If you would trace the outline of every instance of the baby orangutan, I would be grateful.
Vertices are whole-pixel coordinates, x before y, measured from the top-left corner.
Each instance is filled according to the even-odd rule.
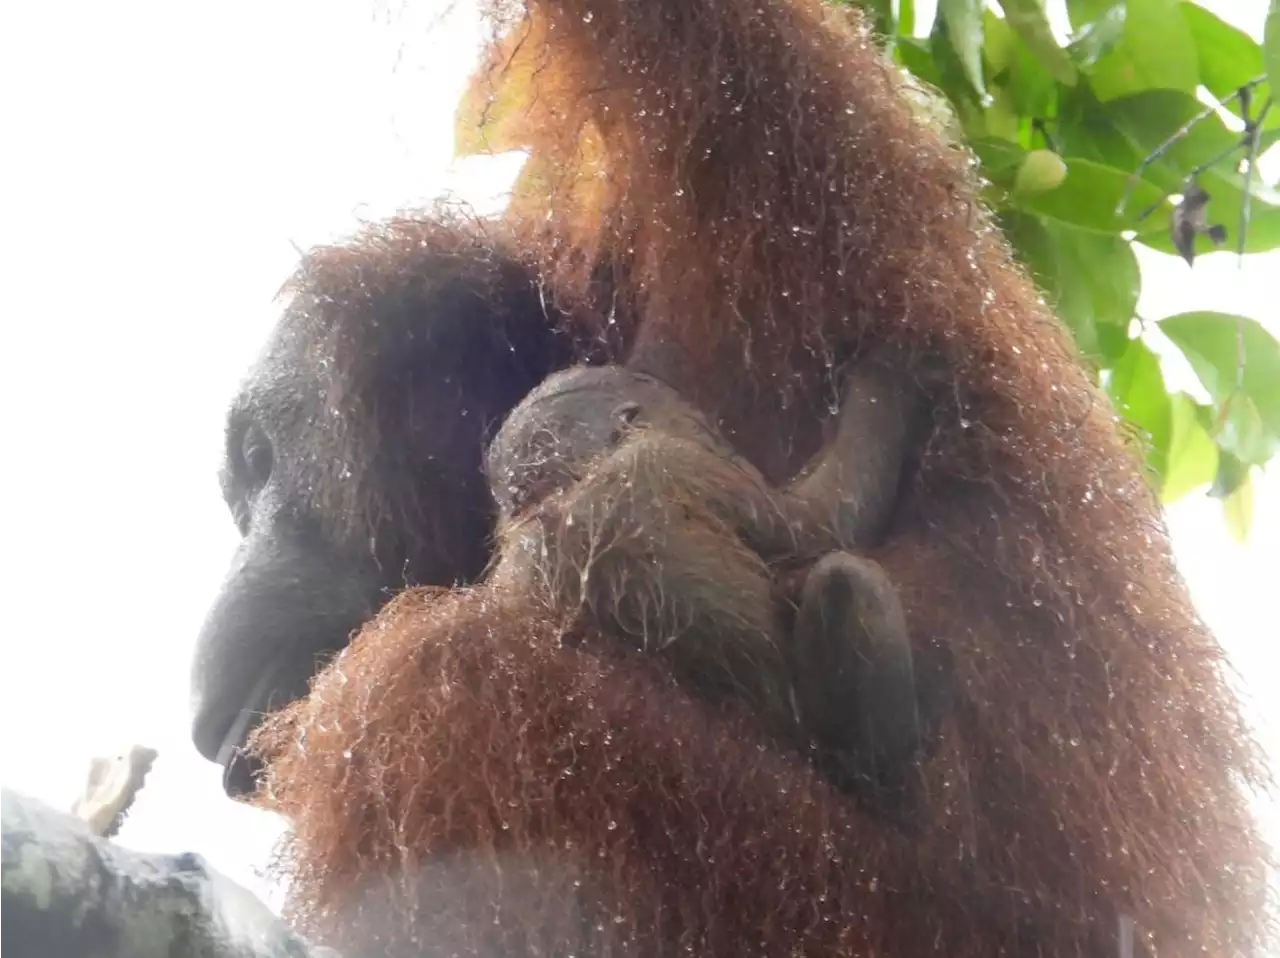
[[[882,794],[899,791],[920,740],[910,644],[898,595],[877,563],[841,550],[869,543],[886,525],[896,494],[907,431],[904,407],[890,376],[858,371],[847,388],[836,437],[800,479],[775,490],[679,392],[653,377],[621,366],[577,367],[550,376],[511,413],[489,448],[487,470],[502,519],[493,584],[542,594],[553,608],[585,614],[606,636],[666,657],[680,680],[705,695],[743,700],[776,732],[812,750],[823,770],[837,786]],[[798,610],[789,628],[770,563],[793,560],[813,564],[800,591]]]

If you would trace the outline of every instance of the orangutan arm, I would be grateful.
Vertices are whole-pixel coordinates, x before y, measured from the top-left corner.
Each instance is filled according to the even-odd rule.
[[[899,372],[884,365],[868,362],[855,367],[847,379],[834,438],[804,473],[785,489],[778,498],[793,527],[804,531],[802,555],[823,551],[824,540],[833,536],[841,547],[854,548],[874,543],[885,534],[896,502],[902,473],[924,411],[919,393]]]

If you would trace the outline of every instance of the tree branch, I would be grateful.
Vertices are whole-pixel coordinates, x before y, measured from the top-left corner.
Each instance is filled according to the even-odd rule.
[[[251,893],[210,869],[196,854],[158,855],[132,852],[94,835],[86,823],[7,789],[0,791],[0,829],[3,921],[1,950],[11,958],[165,958],[177,954],[200,958],[336,958],[335,952],[306,944]]]

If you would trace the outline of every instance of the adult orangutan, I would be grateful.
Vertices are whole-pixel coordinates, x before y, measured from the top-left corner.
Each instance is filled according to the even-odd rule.
[[[469,954],[1110,955],[1121,918],[1136,927],[1137,951],[1167,955],[1258,953],[1272,931],[1266,852],[1242,790],[1267,781],[1257,748],[1222,675],[1222,651],[1195,613],[1173,563],[1158,505],[1102,396],[977,203],[967,158],[914,118],[893,72],[860,29],[810,0],[531,0],[516,48],[537,58],[533,151],[551,206],[526,203],[487,227],[439,217],[397,221],[306,257],[269,350],[232,412],[226,491],[246,541],[202,636],[196,671],[196,744],[226,765],[229,790],[246,791],[255,767],[241,749],[258,713],[304,693],[314,662],[372,619],[304,697],[262,726],[255,747],[267,763],[260,798],[290,816],[291,911],[305,929],[353,952]],[[749,708],[691,696],[657,657],[601,654],[565,635],[562,612],[518,591],[466,586],[484,571],[494,511],[480,466],[485,442],[509,410],[550,371],[578,362],[657,356],[666,342],[691,358],[668,375],[768,482],[782,486],[824,444],[848,373],[874,354],[924,393],[932,420],[902,462],[904,476],[884,540],[868,551],[902,595],[923,706],[941,710],[933,740],[910,779],[908,826],[878,816],[832,786],[798,752],[778,747]],[[422,586],[381,609],[386,593],[404,583]]]

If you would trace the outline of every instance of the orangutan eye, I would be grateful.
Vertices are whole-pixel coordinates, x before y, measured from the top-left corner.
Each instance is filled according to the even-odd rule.
[[[260,430],[252,427],[246,430],[241,443],[241,457],[247,482],[250,487],[258,489],[265,485],[270,478],[273,467],[273,453],[270,443]]]
[[[614,411],[613,415],[619,426],[623,426],[632,425],[641,412],[641,407],[639,403],[631,401],[620,404]]]

